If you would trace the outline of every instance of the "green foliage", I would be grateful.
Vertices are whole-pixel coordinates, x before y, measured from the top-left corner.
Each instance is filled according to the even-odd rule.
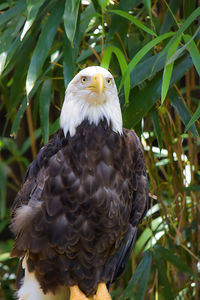
[[[89,65],[100,65],[110,69],[116,80],[123,114],[124,126],[136,130],[143,143],[150,184],[150,207],[144,222],[140,226],[140,233],[130,260],[124,273],[112,286],[111,291],[113,299],[127,299],[131,300],[150,299],[193,299],[197,300],[200,296],[199,276],[200,234],[200,172],[199,168],[200,150],[199,129],[200,107],[199,103],[200,89],[199,85],[200,63],[199,45],[200,41],[200,28],[199,23],[200,9],[195,0],[174,1],[138,0],[115,1],[101,0],[84,1],[76,0],[8,0],[2,0],[0,6],[0,106],[1,128],[0,147],[1,151],[0,166],[0,299],[13,299],[13,294],[17,260],[8,258],[14,242],[8,228],[9,220],[9,209],[18,190],[26,169],[40,148],[59,127],[59,116],[66,87],[74,75],[81,69]]]

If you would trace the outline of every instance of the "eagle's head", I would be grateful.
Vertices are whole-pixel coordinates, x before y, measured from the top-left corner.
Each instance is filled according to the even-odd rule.
[[[106,119],[112,130],[121,134],[122,132],[122,119],[117,90],[113,76],[108,70],[98,66],[91,66],[93,67],[88,67],[80,71],[72,80],[69,84],[66,90],[65,98],[62,109],[60,119],[60,125],[63,130],[65,135],[68,133],[72,136],[76,133],[76,129],[84,120],[88,120],[91,124],[93,123],[97,125],[101,120]]]

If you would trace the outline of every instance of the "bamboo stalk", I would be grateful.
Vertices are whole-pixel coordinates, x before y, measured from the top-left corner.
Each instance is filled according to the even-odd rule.
[[[36,157],[37,153],[35,140],[34,133],[34,129],[32,120],[31,109],[30,104],[28,98],[27,101],[27,105],[26,112],[28,127],[31,143],[31,148],[33,160]]]

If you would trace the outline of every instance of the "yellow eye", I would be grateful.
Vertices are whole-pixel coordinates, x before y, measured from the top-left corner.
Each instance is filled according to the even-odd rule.
[[[111,78],[107,79],[108,86],[109,85],[111,85],[112,81],[112,79]]]
[[[88,78],[86,76],[82,76],[81,79],[81,83],[84,84],[88,81]]]

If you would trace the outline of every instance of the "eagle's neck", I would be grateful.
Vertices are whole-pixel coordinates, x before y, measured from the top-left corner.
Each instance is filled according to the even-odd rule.
[[[92,105],[84,99],[76,99],[76,101],[67,97],[67,94],[62,108],[60,119],[60,126],[63,130],[65,137],[69,132],[70,136],[74,136],[77,128],[84,120],[88,120],[89,124],[94,124],[97,126],[101,121],[105,119],[110,126],[113,131],[117,133],[122,134],[123,131],[122,126],[122,118],[120,106],[118,99],[110,99],[106,103],[98,105]]]

